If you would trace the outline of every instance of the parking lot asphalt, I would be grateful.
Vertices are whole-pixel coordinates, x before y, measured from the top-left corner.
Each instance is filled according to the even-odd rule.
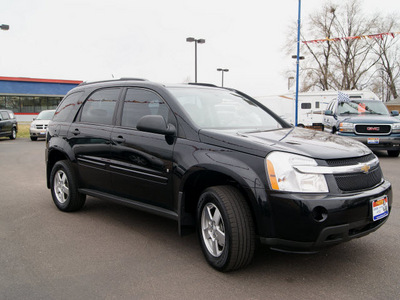
[[[390,218],[379,230],[365,237],[345,243],[312,255],[286,254],[259,247],[252,264],[245,269],[227,274],[220,273],[209,267],[203,257],[195,234],[179,238],[175,222],[112,203],[89,197],[83,210],[73,213],[61,213],[53,203],[45,179],[45,142],[17,138],[16,140],[0,139],[0,299],[208,299],[398,299],[400,292],[400,214],[399,210],[400,180],[400,158],[390,158],[384,153],[378,153],[384,175],[393,185],[394,202]]]

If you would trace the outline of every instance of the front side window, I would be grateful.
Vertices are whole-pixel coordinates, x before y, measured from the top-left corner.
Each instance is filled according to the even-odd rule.
[[[3,120],[7,120],[10,119],[8,113],[6,112],[1,112],[1,117]]]
[[[266,111],[250,100],[232,91],[227,90],[196,88],[169,88],[169,90],[175,97],[193,121],[201,128],[230,129],[245,129],[268,130],[282,128],[281,122],[274,118]]]
[[[83,122],[101,124],[109,125],[113,124],[113,118],[116,105],[120,92],[120,88],[112,88],[108,89],[104,89],[97,91],[90,95],[83,105],[80,121]]]
[[[162,115],[168,123],[168,115],[169,111],[168,107],[164,101],[155,93],[148,90],[142,89],[128,89],[126,95],[124,102],[121,124],[121,126],[126,127],[136,128],[137,123],[141,117],[148,115]]]

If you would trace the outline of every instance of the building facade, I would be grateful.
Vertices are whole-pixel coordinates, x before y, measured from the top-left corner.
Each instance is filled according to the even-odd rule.
[[[40,111],[50,109],[55,109],[67,92],[81,83],[83,81],[70,80],[44,79],[17,77],[0,77],[0,109],[11,109],[15,114],[18,121],[31,121]]]

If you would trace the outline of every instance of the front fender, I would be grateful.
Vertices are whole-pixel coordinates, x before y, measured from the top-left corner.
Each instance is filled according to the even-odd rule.
[[[176,194],[178,201],[177,205],[179,218],[182,224],[186,223],[182,219],[186,217],[185,208],[187,211],[188,201],[197,201],[197,198],[188,200],[185,193],[193,192],[192,189],[198,189],[197,197],[203,189],[213,185],[230,184],[235,185],[241,190],[245,197],[252,212],[253,216],[258,232],[263,231],[270,212],[266,191],[267,185],[264,158],[244,153],[223,149],[216,149],[197,149],[192,156],[185,156],[191,159],[186,159],[185,164],[181,165],[177,168],[177,177],[180,179],[177,188]],[[189,185],[190,191],[186,191]]]

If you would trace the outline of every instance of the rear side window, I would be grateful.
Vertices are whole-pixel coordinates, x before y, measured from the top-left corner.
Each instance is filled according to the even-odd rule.
[[[301,106],[302,109],[311,109],[311,103],[302,103]]]
[[[135,128],[140,118],[146,115],[162,115],[168,123],[168,116],[169,110],[165,102],[155,93],[147,90],[141,89],[128,89],[124,102],[123,112],[122,115],[121,126],[126,127],[130,127]]]
[[[74,93],[69,95],[61,102],[56,111],[54,115],[53,120],[59,122],[66,122],[68,117],[74,109],[77,104],[78,100],[79,100],[83,93],[81,92],[77,92],[79,93]]]
[[[104,89],[97,91],[90,95],[83,105],[80,121],[82,122],[102,124],[109,125],[113,124],[113,118],[116,105],[120,92],[120,88],[112,88],[108,89]]]

